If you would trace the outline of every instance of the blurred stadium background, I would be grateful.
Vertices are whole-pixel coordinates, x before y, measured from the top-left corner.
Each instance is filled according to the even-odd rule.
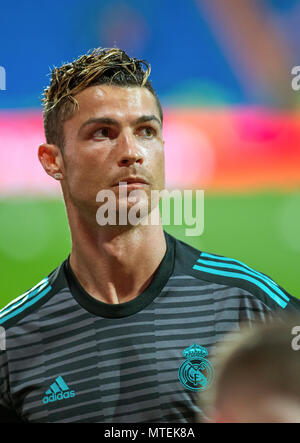
[[[70,238],[65,210],[58,184],[44,173],[37,159],[37,147],[44,140],[40,99],[43,88],[48,84],[50,68],[72,60],[91,48],[117,46],[127,51],[129,55],[149,60],[152,68],[151,80],[161,100],[165,115],[164,132],[166,155],[166,175],[168,188],[205,189],[205,231],[200,237],[185,237],[185,226],[166,227],[167,231],[202,250],[236,258],[269,275],[296,297],[300,297],[299,265],[300,261],[300,152],[299,93],[291,88],[292,67],[300,64],[300,0],[93,0],[35,1],[29,0],[25,2],[6,2],[1,5],[0,64],[6,70],[6,90],[0,90],[0,307],[34,285],[63,261],[70,251]]]

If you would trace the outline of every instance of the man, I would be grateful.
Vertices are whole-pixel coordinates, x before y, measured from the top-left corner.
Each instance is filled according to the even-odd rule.
[[[300,423],[300,382],[299,378],[300,368],[300,320],[299,316],[292,318],[287,323],[277,322],[261,325],[254,329],[246,329],[241,334],[233,336],[231,343],[219,344],[220,350],[217,364],[218,370],[215,374],[215,383],[211,390],[203,393],[199,400],[201,407],[206,413],[208,421],[218,423],[230,422],[235,423],[253,423],[257,422],[274,423]]]
[[[161,224],[150,223],[152,216],[158,214],[158,199],[149,207],[150,192],[164,189],[164,158],[162,132],[163,114],[157,97],[148,79],[150,68],[146,63],[130,57],[123,51],[114,48],[109,50],[97,50],[53,71],[50,86],[45,90],[44,107],[44,123],[47,142],[39,147],[38,155],[45,172],[61,182],[72,238],[72,249],[69,257],[47,277],[0,312],[0,325],[6,330],[6,351],[1,352],[1,403],[3,410],[12,411],[25,421],[34,422],[192,422],[198,410],[196,392],[209,387],[214,372],[208,360],[226,331],[239,329],[241,322],[265,321],[286,311],[299,309],[300,302],[266,276],[234,260],[200,252],[165,233]],[[108,191],[115,196],[117,214],[131,210],[136,204],[148,223],[115,223],[99,226],[99,193]],[[132,191],[141,191],[133,200],[129,198]]]

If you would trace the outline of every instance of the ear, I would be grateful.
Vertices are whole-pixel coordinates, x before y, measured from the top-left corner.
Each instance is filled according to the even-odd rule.
[[[64,171],[63,168],[63,159],[60,148],[53,144],[44,143],[39,146],[38,151],[38,156],[39,160],[47,174],[56,179],[62,179]],[[55,174],[61,174],[59,176]]]

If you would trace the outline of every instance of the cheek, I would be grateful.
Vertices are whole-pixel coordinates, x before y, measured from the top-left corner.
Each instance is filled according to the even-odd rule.
[[[165,182],[165,163],[164,150],[162,149],[158,149],[152,159],[151,164],[152,174],[155,180],[155,184],[158,189],[160,189],[164,188]]]
[[[153,143],[145,147],[143,152],[146,162],[150,164],[156,164],[163,165],[164,163],[164,150],[163,146],[159,143]]]
[[[105,158],[100,153],[90,152],[83,155],[79,155],[69,158],[69,163],[68,161],[66,170],[67,174],[67,182],[70,194],[74,197],[76,197],[81,200],[95,200],[97,194],[106,184],[105,179],[111,175],[109,164],[105,162]]]
[[[107,164],[109,164],[109,152],[105,150],[94,149],[90,147],[83,148],[81,147],[74,150],[74,154],[69,154],[66,161],[67,165],[67,172],[70,176],[77,177],[84,177],[87,179],[94,176],[99,175],[99,171],[107,170]]]
[[[159,166],[163,169],[164,169],[165,159],[165,155],[163,146],[159,148],[161,149],[157,149],[156,160]]]

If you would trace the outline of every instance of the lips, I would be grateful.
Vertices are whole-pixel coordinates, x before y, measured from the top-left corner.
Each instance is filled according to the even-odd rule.
[[[112,186],[120,186],[121,181],[122,183],[126,182],[128,184],[126,185],[136,184],[148,185],[149,183],[144,179],[140,177],[126,177],[121,179]],[[126,186],[125,185],[121,185],[124,186]]]

